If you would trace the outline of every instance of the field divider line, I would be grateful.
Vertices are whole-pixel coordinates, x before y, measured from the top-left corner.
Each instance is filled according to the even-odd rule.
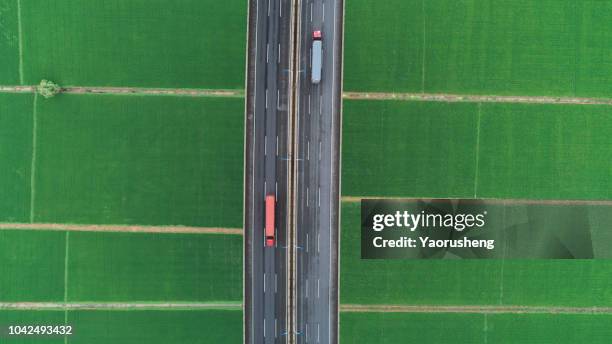
[[[493,204],[528,204],[551,205],[582,205],[605,206],[612,206],[612,200],[575,200],[531,199],[515,199],[493,198],[479,198],[477,199]],[[357,203],[364,199],[385,200],[404,200],[408,201],[415,200],[437,200],[437,198],[425,197],[395,197],[373,196],[342,196],[341,201],[345,203]],[[469,195],[465,198],[451,197],[445,197],[444,200],[453,200],[457,199],[470,200]]]
[[[32,121],[32,153],[30,169],[30,212],[29,217],[30,223],[34,223],[35,209],[35,200],[36,192],[35,194],[36,174],[37,140],[37,106],[38,94],[35,93],[33,98]]]
[[[0,310],[61,310],[65,311],[76,310],[182,310],[199,310],[214,309],[243,310],[243,304],[239,302],[213,302],[209,303],[205,302],[0,302]]]
[[[175,226],[153,226],[131,225],[114,225],[92,224],[72,224],[50,223],[14,223],[0,222],[0,230],[24,230],[69,231],[96,232],[119,232],[142,233],[167,233],[220,234],[243,235],[243,230],[239,228],[207,227]]]
[[[474,185],[474,189],[473,198],[477,198],[478,185],[479,165],[480,143],[480,139],[481,117],[481,113],[482,103],[478,103],[476,130],[476,136],[475,159],[475,166]]]
[[[537,104],[558,104],[581,105],[612,105],[612,98],[591,98],[569,97],[524,96],[507,96],[485,95],[438,94],[434,93],[390,93],[368,92],[343,92],[343,99],[383,100],[421,101],[442,102],[465,102],[488,103],[514,103]]]
[[[491,306],[485,305],[481,306],[467,305],[462,306],[426,305],[373,305],[345,304],[340,306],[341,312],[386,313],[465,313],[488,314],[612,314],[612,307],[574,307],[552,306],[525,306],[521,305],[509,306]]]
[[[173,88],[152,88],[130,87],[90,87],[68,86],[61,89],[61,93],[74,94],[100,94],[133,95],[174,95],[200,97],[206,96],[209,97],[228,97],[243,98],[245,94],[244,90],[238,89],[195,89]],[[36,91],[36,86],[22,86],[0,85],[0,92],[5,93],[31,93]]]

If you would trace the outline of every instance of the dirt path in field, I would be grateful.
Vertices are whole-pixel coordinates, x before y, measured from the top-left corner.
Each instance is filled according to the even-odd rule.
[[[240,97],[244,97],[244,90],[208,89],[178,89],[156,88],[121,87],[64,87],[61,92],[72,94],[107,94],[140,95],[174,95],[197,96]],[[30,93],[35,92],[36,86],[0,86],[0,92],[11,93]]]
[[[99,232],[122,232],[145,233],[185,233],[208,234],[220,234],[243,235],[243,230],[239,228],[203,227],[175,226],[151,226],[129,225],[112,225],[86,224],[82,225],[78,224],[37,223],[0,223],[0,230],[45,230],[68,231]]]
[[[472,306],[468,305],[464,306],[433,306],[425,305],[421,306],[411,305],[370,305],[348,304],[344,304],[340,306],[340,311],[345,312],[384,312],[395,313],[399,312],[408,313],[468,313],[491,314],[502,314],[506,313],[515,314],[612,314],[612,307],[563,307],[515,306]]]
[[[483,201],[490,204],[529,204],[552,205],[584,205],[607,206],[612,206],[612,200],[544,200],[522,199],[508,199],[486,198],[478,198],[473,201]],[[430,200],[434,201],[440,199],[424,198],[398,197],[365,196],[362,197],[358,196],[342,196],[340,201],[350,203],[355,203],[359,202],[363,199],[398,200],[414,201],[415,200]],[[448,199],[459,199],[461,198],[443,198]],[[461,199],[466,201],[470,201],[470,199]]]
[[[51,302],[2,302],[0,305],[0,310],[146,310],[185,309],[229,309],[242,310],[243,306],[241,303],[209,303],[179,302],[171,303],[157,302],[125,303],[85,302],[73,303]]]
[[[587,105],[612,105],[612,99],[606,98],[585,98],[563,97],[547,97],[525,96],[506,96],[484,95],[466,95],[444,94],[410,93],[381,93],[343,92],[343,98],[347,99],[393,100],[431,101],[446,102],[481,102],[504,103],[522,103],[545,104],[564,104]]]

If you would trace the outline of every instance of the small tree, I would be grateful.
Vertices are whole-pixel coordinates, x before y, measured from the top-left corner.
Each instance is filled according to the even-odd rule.
[[[62,88],[57,84],[51,81],[50,81],[43,79],[37,87],[37,92],[45,98],[51,98],[62,91]]]

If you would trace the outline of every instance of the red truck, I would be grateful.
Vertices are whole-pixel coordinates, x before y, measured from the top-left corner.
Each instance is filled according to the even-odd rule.
[[[266,210],[265,219],[265,246],[270,247],[275,246],[275,195],[267,195],[265,198],[265,206]]]

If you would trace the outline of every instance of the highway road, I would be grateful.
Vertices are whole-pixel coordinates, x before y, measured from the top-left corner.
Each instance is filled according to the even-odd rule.
[[[338,244],[339,170],[341,79],[341,50],[343,5],[342,0],[301,0],[299,14],[299,78],[297,86],[297,113],[296,126],[297,144],[296,225],[297,262],[296,343],[338,343]],[[321,30],[323,51],[322,78],[320,84],[311,84],[311,62],[312,34],[313,30]]]
[[[250,343],[286,343],[288,339],[287,311],[288,241],[288,198],[290,159],[289,93],[291,89],[290,58],[291,0],[252,0],[249,4],[249,63],[247,75],[247,89],[245,155],[245,331],[245,342]],[[275,195],[277,200],[276,209],[276,247],[265,247],[264,236],[265,213],[264,200],[266,195]]]

